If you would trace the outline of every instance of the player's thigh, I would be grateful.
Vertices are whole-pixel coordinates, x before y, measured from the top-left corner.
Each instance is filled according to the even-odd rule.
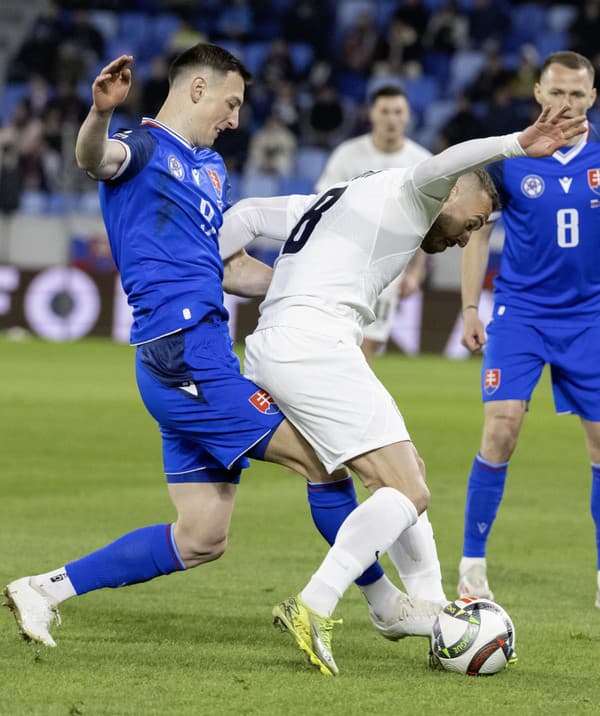
[[[388,445],[355,457],[347,462],[348,466],[357,473],[363,483],[371,493],[382,487],[392,487],[399,490],[415,503],[419,512],[426,508],[429,495],[425,482],[423,464],[413,443],[409,441],[404,441]]]
[[[276,429],[270,439],[264,454],[264,459],[269,462],[281,464],[305,476],[310,482],[326,482],[340,478],[339,475],[331,476],[320,461],[311,445],[289,421],[284,420]]]
[[[594,465],[600,465],[600,422],[582,419],[582,424],[584,431],[586,443],[591,463]]]
[[[503,317],[495,317],[487,328],[488,340],[484,353],[481,375],[481,384],[482,398],[484,402],[514,400],[529,401],[541,375],[544,366],[548,359],[548,353],[541,333],[534,326],[524,325],[516,321],[510,321]]]
[[[263,382],[289,420],[314,449],[319,459],[330,473],[349,459],[386,445],[410,439],[403,419],[391,396],[369,367],[356,341],[307,332],[303,330],[277,327],[259,331],[247,339],[248,369],[252,378]]]

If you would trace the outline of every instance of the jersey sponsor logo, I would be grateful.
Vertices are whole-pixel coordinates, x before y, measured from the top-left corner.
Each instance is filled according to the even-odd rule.
[[[570,177],[564,176],[566,177],[559,178],[559,182],[564,192],[567,193],[569,192],[572,181],[572,177]]]
[[[222,187],[220,179],[218,174],[213,170],[206,168],[206,171],[211,183],[217,192],[220,197],[222,193]]]
[[[192,168],[192,175],[193,179],[197,186],[200,186],[200,171],[196,168]]]
[[[538,175],[531,174],[524,177],[521,183],[521,190],[526,197],[533,199],[538,198],[544,192],[545,186],[544,180]]]
[[[501,381],[501,369],[487,369],[484,374],[483,381],[483,387],[486,394],[489,395],[493,394],[499,388]]]
[[[281,411],[270,394],[264,390],[259,389],[247,400],[260,412],[264,414],[275,414]]]
[[[593,192],[600,195],[600,168],[595,168],[593,169],[588,169],[587,172],[588,185]]]
[[[181,163],[178,158],[173,155],[169,155],[168,160],[168,167],[169,171],[173,176],[179,180],[184,180],[184,169]]]

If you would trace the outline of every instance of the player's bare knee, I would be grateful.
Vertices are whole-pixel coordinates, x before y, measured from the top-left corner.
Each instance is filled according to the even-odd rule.
[[[207,534],[203,532],[199,533],[192,531],[183,531],[178,534],[177,539],[177,547],[182,559],[188,568],[213,561],[221,557],[226,550],[228,540],[227,535],[223,533]]]

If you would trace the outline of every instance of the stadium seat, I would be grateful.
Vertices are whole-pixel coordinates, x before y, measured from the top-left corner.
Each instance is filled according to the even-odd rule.
[[[544,58],[550,54],[559,51],[565,50],[569,48],[569,39],[567,33],[562,31],[546,31],[536,39],[535,43],[541,58]]]
[[[246,67],[253,74],[258,74],[268,54],[271,42],[264,42],[256,42],[250,43],[245,47],[241,56]]]
[[[544,32],[546,23],[546,9],[540,5],[533,3],[527,3],[525,4],[512,7],[511,12],[513,33],[522,41],[534,41]]]
[[[456,107],[455,100],[438,100],[433,102],[425,109],[423,119],[424,128],[428,130],[433,130],[434,134],[438,132],[451,118],[456,113]]]
[[[298,177],[310,181],[313,185],[321,175],[327,161],[329,155],[327,151],[314,147],[300,147],[296,156],[296,173]]]
[[[290,58],[295,71],[296,73],[302,74],[308,70],[312,62],[314,55],[314,49],[311,45],[304,43],[292,43],[290,46]]]
[[[151,24],[151,32],[152,56],[159,54],[168,47],[172,36],[178,31],[181,25],[181,21],[177,15],[167,13],[163,13],[155,17]]]
[[[485,61],[485,57],[483,53],[478,51],[458,51],[452,58],[450,62],[450,95],[458,95],[476,79]]]
[[[266,197],[278,195],[279,183],[279,178],[274,175],[255,173],[248,172],[243,176],[240,187],[241,198],[252,197]]]
[[[439,94],[437,82],[432,77],[426,76],[418,78],[407,78],[403,79],[402,84],[407,95],[411,107],[414,112],[421,113],[425,111],[429,105],[437,99]]]
[[[16,109],[21,100],[29,96],[29,85],[26,83],[10,83],[5,86],[1,96],[2,100],[1,105],[1,113],[0,118],[3,122],[7,122],[11,120]]]
[[[314,182],[305,177],[297,176],[290,176],[288,177],[282,177],[279,184],[279,194],[283,195],[296,194],[311,194],[315,192]]]
[[[558,32],[565,32],[569,30],[574,21],[577,16],[577,8],[569,5],[556,5],[548,8],[546,18],[548,27],[551,31]]]

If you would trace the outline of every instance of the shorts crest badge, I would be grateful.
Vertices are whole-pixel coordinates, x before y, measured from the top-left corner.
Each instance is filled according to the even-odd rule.
[[[488,395],[494,394],[500,386],[501,380],[501,369],[486,369],[483,376],[483,388],[484,392]]]
[[[252,395],[248,399],[251,404],[260,412],[264,414],[275,414],[281,411],[270,394],[266,390],[259,389]]]

